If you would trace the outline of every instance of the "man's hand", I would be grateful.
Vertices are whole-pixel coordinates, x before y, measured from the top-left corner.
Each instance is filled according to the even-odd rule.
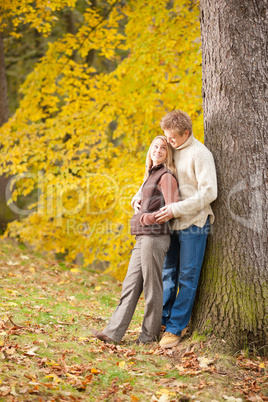
[[[158,213],[155,216],[157,223],[161,223],[160,224],[168,221],[174,217],[171,206],[169,205],[165,205],[167,206],[162,207]]]
[[[136,199],[133,205],[133,207],[135,211],[135,215],[139,213],[137,212],[139,212],[141,207],[140,202],[141,204],[141,199],[139,198],[137,199]]]

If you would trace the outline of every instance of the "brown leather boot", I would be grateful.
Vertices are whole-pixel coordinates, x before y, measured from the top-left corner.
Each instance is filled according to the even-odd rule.
[[[106,343],[113,344],[117,342],[114,341],[103,333],[103,332],[95,330],[96,329],[92,329],[91,331],[96,338]]]

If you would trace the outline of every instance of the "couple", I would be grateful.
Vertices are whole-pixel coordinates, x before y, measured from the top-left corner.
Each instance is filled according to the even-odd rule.
[[[161,348],[171,348],[179,343],[182,331],[188,324],[193,306],[204,256],[209,226],[215,220],[210,204],[217,197],[217,187],[215,165],[211,152],[193,136],[191,119],[184,111],[174,110],[163,117],[160,124],[165,136],[159,136],[154,139],[147,154],[145,179],[142,186],[131,202],[136,214],[131,218],[131,233],[136,235],[136,243],[132,252],[127,274],[124,281],[120,301],[107,326],[103,331],[91,330],[96,338],[108,343],[120,342],[130,323],[140,296],[143,290],[146,304],[141,333],[134,343],[148,343],[157,340],[160,333],[161,323],[167,328],[160,342]]]

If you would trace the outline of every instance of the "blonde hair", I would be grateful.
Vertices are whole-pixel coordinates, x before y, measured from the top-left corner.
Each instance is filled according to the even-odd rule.
[[[190,117],[187,113],[180,110],[175,110],[171,112],[164,116],[160,122],[160,127],[164,130],[169,130],[178,133],[179,135],[183,135],[186,129],[187,130],[188,130],[190,136],[192,133],[192,122]]]
[[[167,158],[163,163],[177,178],[177,173],[173,157],[173,151],[171,146],[167,141],[166,137],[164,136],[158,136],[153,139],[153,140],[150,145],[149,149],[147,153],[145,165],[145,171],[144,180],[146,180],[149,174],[149,171],[153,165],[153,162],[151,158],[151,151],[154,143],[157,139],[161,139],[165,143],[167,151]]]

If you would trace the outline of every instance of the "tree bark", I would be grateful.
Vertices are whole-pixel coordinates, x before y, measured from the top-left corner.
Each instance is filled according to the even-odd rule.
[[[86,57],[86,61],[88,65],[88,66],[92,66],[94,62],[96,52],[95,49],[91,49],[88,53]],[[96,8],[97,6],[97,0],[90,0],[92,8]]]
[[[268,296],[267,231],[268,215],[267,200],[268,196],[267,175],[267,103],[267,4],[266,0],[200,0],[200,17],[202,38],[203,66],[203,96],[205,143],[214,155],[216,165],[219,191],[218,198],[214,204],[215,223],[209,239],[198,292],[192,318],[193,326],[200,332],[210,331],[223,338],[235,349],[253,346],[263,351],[268,342],[267,335],[267,304]]]
[[[8,100],[7,93],[7,83],[5,69],[4,51],[3,40],[3,35],[1,31],[0,33],[0,127],[8,120],[9,116]]]
[[[7,92],[7,83],[5,69],[4,47],[3,44],[3,35],[0,31],[0,127],[8,121],[9,116],[9,112]],[[10,178],[9,177],[1,176],[0,179],[0,234],[2,234],[6,227],[7,223],[15,218],[14,214],[6,204],[5,194],[5,190]]]

